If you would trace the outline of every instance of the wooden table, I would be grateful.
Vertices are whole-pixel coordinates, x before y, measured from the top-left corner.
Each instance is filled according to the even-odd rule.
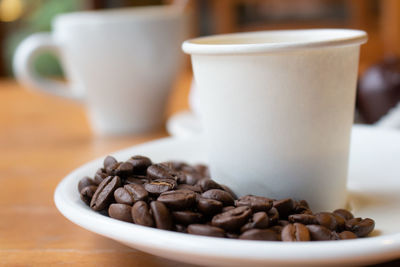
[[[151,133],[114,138],[106,138],[93,135],[87,123],[83,106],[74,102],[25,90],[12,80],[1,80],[0,85],[0,266],[55,266],[59,265],[90,266],[189,266],[149,255],[135,250],[80,228],[66,219],[57,211],[53,202],[53,193],[56,186],[65,175],[75,168],[92,159],[116,150],[168,135],[164,129]],[[177,83],[173,92],[168,110],[169,115],[187,108],[187,97],[191,79],[191,73],[184,73]]]

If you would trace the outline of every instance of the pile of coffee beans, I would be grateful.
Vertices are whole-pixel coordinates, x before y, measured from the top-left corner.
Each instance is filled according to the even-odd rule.
[[[144,226],[198,235],[253,240],[284,241],[313,241],[350,239],[367,236],[374,228],[375,222],[371,219],[354,218],[352,213],[344,209],[339,209],[332,212],[325,212],[313,213],[305,200],[296,201],[290,198],[277,200],[261,196],[248,195],[237,198],[233,192],[225,185],[219,184],[210,178],[207,166],[203,165],[191,165],[181,162],[166,162],[155,165],[148,157],[140,156],[134,156],[124,162],[119,162],[113,157],[107,156],[104,161],[103,167],[97,170],[93,178],[85,177],[79,182],[78,187],[81,198],[90,208],[116,219]]]

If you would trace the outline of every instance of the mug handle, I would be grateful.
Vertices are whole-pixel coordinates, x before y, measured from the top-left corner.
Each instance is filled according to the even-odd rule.
[[[76,100],[83,100],[83,95],[71,90],[70,86],[62,82],[40,76],[34,69],[34,61],[38,55],[44,52],[50,52],[59,57],[61,52],[60,46],[55,42],[50,33],[36,33],[23,40],[16,50],[13,60],[13,70],[16,77],[19,82],[28,87],[37,89],[51,94]]]

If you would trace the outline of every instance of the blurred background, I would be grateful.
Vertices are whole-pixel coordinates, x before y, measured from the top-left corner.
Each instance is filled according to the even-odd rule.
[[[393,107],[400,99],[400,93],[393,93],[390,88],[388,94],[384,94],[385,99],[381,99],[381,104],[371,104],[371,99],[379,98],[382,92],[372,93],[370,88],[363,89],[375,83],[374,91],[376,87],[393,87],[393,82],[400,85],[400,78],[389,82],[381,76],[396,76],[400,69],[396,56],[400,54],[400,1],[396,0],[301,0],[291,1],[269,0],[189,0],[192,15],[191,26],[193,36],[200,36],[221,33],[275,29],[316,28],[355,28],[367,31],[369,36],[368,43],[361,48],[360,65],[359,74],[363,74],[372,66],[371,74],[372,84],[369,78],[366,87],[361,80],[361,93],[358,97],[357,105],[363,116],[357,115],[357,119],[363,122],[372,123],[376,122]],[[81,10],[90,10],[152,5],[168,4],[173,1],[158,0],[4,0],[0,0],[0,77],[12,77],[11,64],[14,52],[19,43],[26,37],[34,32],[51,31],[51,21],[56,14]],[[36,61],[36,69],[40,74],[54,76],[62,76],[62,69],[55,57],[50,54],[43,54]],[[382,73],[389,68],[389,74]],[[190,69],[190,64],[186,64],[186,68]]]

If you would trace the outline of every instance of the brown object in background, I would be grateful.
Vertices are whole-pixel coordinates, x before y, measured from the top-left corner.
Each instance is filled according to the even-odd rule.
[[[400,101],[400,58],[391,57],[386,59],[382,62],[371,66],[364,72],[359,81],[357,96],[357,107],[362,117],[366,123],[373,123],[379,120],[383,116]]]

